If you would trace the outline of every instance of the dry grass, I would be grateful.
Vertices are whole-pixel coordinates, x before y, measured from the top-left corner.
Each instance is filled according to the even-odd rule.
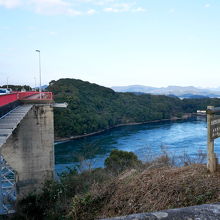
[[[123,174],[122,178],[119,177],[110,183],[104,186],[95,186],[91,192],[95,206],[95,201],[101,201],[101,208],[98,212],[98,217],[109,217],[145,212],[195,205],[206,203],[216,202],[220,200],[220,171],[213,175],[207,172],[206,165],[198,165],[176,168],[165,167],[146,170],[142,172],[132,172],[128,175]]]

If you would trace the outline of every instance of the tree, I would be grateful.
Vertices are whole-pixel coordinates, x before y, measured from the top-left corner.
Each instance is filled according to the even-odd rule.
[[[118,174],[127,169],[136,168],[140,167],[142,164],[142,163],[133,152],[129,152],[118,150],[113,150],[110,154],[108,158],[106,158],[105,163],[105,168],[109,171],[115,174]]]

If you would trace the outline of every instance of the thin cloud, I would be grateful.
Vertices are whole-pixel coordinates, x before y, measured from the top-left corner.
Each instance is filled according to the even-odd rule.
[[[206,8],[210,8],[212,6],[208,3],[203,6]]]
[[[57,32],[51,31],[50,30],[49,35],[54,36],[58,33]]]
[[[81,13],[82,12],[73,9],[71,4],[70,3],[63,0],[31,0],[29,4],[30,6],[30,7],[34,8],[35,12],[42,14],[51,15],[57,15],[61,14],[72,15],[80,15]]]
[[[103,11],[108,12],[112,12],[116,13],[123,12],[142,12],[147,11],[144,8],[140,7],[136,7],[136,3],[122,3],[118,4],[113,4],[112,7],[107,7],[103,9]]]
[[[171,8],[169,11],[170,14],[173,14],[177,11],[173,8]]]
[[[118,13],[121,12],[144,12],[145,9],[138,5],[135,0],[130,1],[128,0],[0,0],[0,6],[10,9],[12,8],[21,7],[24,9],[32,11],[39,14],[50,15],[66,15],[70,16],[89,15],[93,15],[101,11]]]
[[[96,10],[92,9],[89,9],[87,12],[88,15],[93,15],[97,13]]]
[[[143,7],[139,7],[132,10],[134,12],[146,12],[146,9],[142,8]]]
[[[4,6],[3,7],[11,9],[11,8],[15,8],[21,5],[22,4],[21,0],[0,0],[0,6]]]

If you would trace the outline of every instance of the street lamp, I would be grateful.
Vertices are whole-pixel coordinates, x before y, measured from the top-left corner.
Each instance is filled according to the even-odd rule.
[[[40,98],[41,100],[41,91],[42,93],[41,86],[41,63],[40,50],[36,50],[36,51],[39,55],[39,73],[40,87],[39,85]]]
[[[35,84],[34,91],[38,90],[37,89],[36,82],[36,77],[34,77],[34,84],[35,82],[34,86]]]
[[[7,78],[7,90],[8,88],[8,76]]]

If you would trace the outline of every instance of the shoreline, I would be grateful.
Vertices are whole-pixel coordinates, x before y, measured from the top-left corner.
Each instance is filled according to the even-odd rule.
[[[135,122],[127,123],[116,125],[112,127],[108,128],[98,131],[87,134],[82,135],[78,135],[65,138],[55,138],[55,142],[53,143],[57,144],[73,140],[81,139],[82,138],[92,136],[103,133],[109,130],[116,128],[125,126],[129,126],[145,124],[156,123],[168,121],[173,121],[186,120],[194,116],[201,116],[195,113],[187,113],[189,114],[184,114],[181,118],[175,117],[168,119],[163,119],[150,121],[142,122]]]

